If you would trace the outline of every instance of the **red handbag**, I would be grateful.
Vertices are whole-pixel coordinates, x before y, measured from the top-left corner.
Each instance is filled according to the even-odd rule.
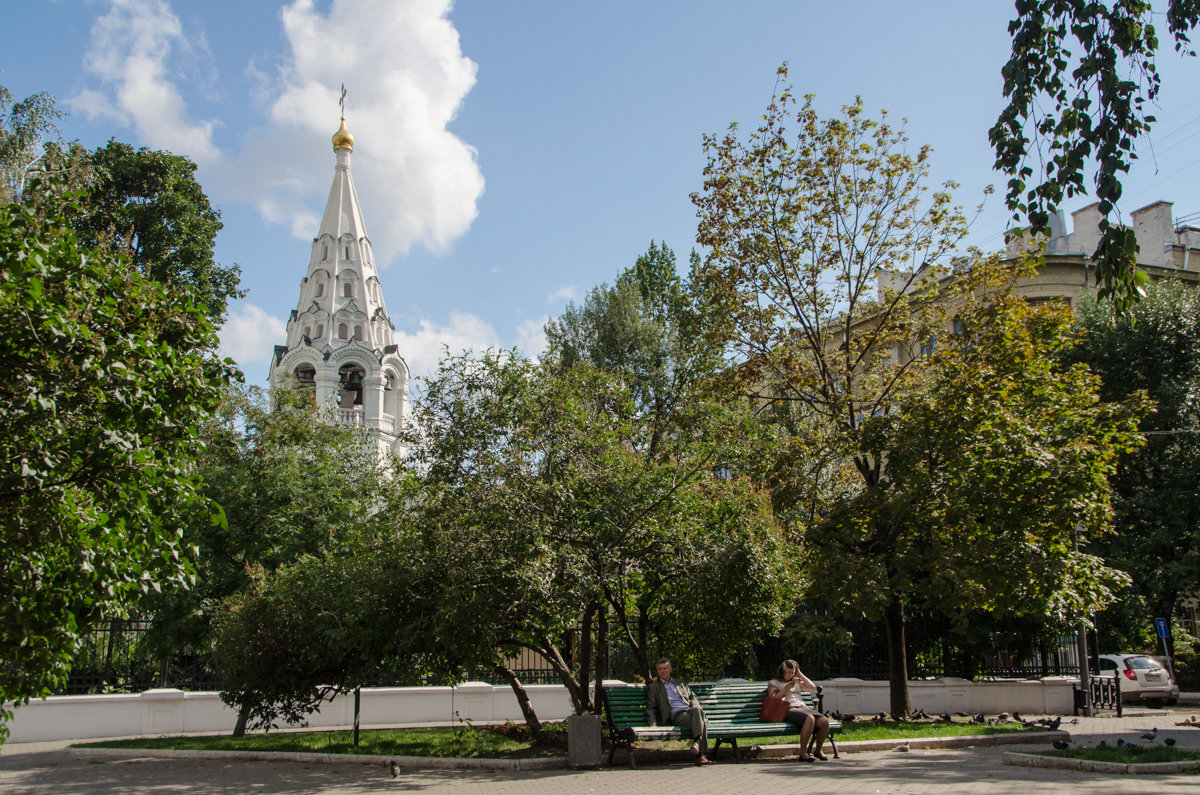
[[[777,695],[773,695],[768,692],[763,699],[762,705],[759,716],[760,722],[773,723],[780,723],[785,722],[789,707],[788,701],[782,697]]]

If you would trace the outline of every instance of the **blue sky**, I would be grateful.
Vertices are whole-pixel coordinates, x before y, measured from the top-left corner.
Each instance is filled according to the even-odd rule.
[[[828,114],[861,94],[868,109],[908,118],[911,142],[934,146],[933,179],[959,181],[958,202],[973,209],[987,184],[1001,185],[985,135],[1002,105],[1000,68],[1006,59],[1012,3],[1000,0],[836,3],[705,0],[570,2],[563,0],[302,0],[280,3],[263,0],[37,0],[5,8],[9,33],[0,56],[0,82],[19,97],[46,89],[67,112],[62,135],[95,147],[112,138],[189,155],[199,164],[198,177],[226,223],[216,249],[220,262],[241,264],[249,298],[234,306],[222,342],[256,384],[265,382],[267,359],[296,298],[334,167],[329,137],[337,128],[339,84],[348,86],[347,124],[356,137],[354,173],[400,348],[417,374],[430,371],[442,347],[514,346],[536,354],[543,322],[631,263],[654,240],[666,240],[685,264],[697,223],[688,195],[701,185],[702,134],[755,124],[769,100],[778,64],[789,60],[793,84]],[[1160,59],[1164,82],[1155,137],[1126,183],[1125,213],[1158,199],[1174,200],[1176,217],[1200,212],[1200,65],[1167,52]],[[999,196],[991,196],[970,241],[987,249],[1000,248],[1008,217]]]

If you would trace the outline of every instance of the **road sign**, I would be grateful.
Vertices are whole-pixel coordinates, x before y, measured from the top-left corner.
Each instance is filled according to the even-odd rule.
[[[1168,624],[1166,618],[1155,618],[1155,624],[1158,637],[1162,638],[1166,638],[1170,637],[1170,633]]]

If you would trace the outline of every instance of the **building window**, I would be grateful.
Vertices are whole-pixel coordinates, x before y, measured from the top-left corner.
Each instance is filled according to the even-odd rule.
[[[347,339],[348,333],[348,329],[347,324],[341,323],[338,327],[338,339]]]
[[[323,297],[324,289],[324,285],[322,281],[318,281],[315,287],[314,295],[317,299]]]
[[[318,324],[316,338],[323,338],[324,334],[324,329],[323,324]]]
[[[311,326],[305,326],[303,336],[311,339]]]
[[[353,338],[360,341],[363,339],[363,327],[360,325],[356,325],[354,329]]]
[[[353,283],[346,282],[343,287],[343,293],[344,297],[349,298],[354,298]]]
[[[322,256],[321,258],[323,261],[328,260],[329,254],[329,249],[328,244],[323,244],[322,249]]]

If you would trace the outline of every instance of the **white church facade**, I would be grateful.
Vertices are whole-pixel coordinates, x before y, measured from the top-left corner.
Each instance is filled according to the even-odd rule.
[[[343,121],[333,137],[335,172],[325,210],[312,246],[307,272],[301,281],[297,306],[291,313],[286,328],[286,345],[276,345],[269,378],[273,387],[287,383],[314,391],[317,405],[328,410],[336,423],[369,429],[378,439],[380,448],[401,452],[397,434],[404,428],[410,372],[395,343],[394,327],[386,311],[374,258],[351,172],[351,158],[354,142]]]

